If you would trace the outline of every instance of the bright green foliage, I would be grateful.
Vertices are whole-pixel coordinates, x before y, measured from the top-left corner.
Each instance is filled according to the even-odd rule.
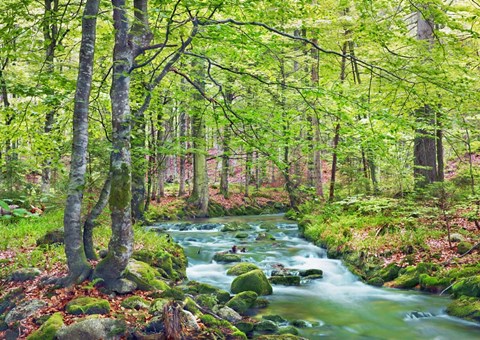
[[[258,269],[256,270],[250,271],[235,278],[231,285],[231,292],[235,294],[246,291],[251,291],[255,292],[259,295],[272,295],[273,290],[268,280],[263,271]]]

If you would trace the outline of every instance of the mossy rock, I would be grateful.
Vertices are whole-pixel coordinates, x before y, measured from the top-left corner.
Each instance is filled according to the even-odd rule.
[[[378,274],[384,281],[384,282],[388,282],[393,280],[397,278],[401,269],[402,268],[393,263],[391,263],[379,271]]]
[[[319,275],[321,278],[323,275],[323,271],[320,269],[306,269],[308,270],[303,270],[299,271],[299,275],[302,277],[306,277],[315,275]]]
[[[105,314],[109,313],[110,309],[110,305],[108,300],[96,298],[86,297],[81,297],[71,301],[66,305],[65,309],[66,313],[76,315],[87,314],[85,315],[98,314]]]
[[[158,251],[140,250],[132,253],[132,258],[137,260],[148,264],[154,267],[158,270],[162,277],[169,279],[176,279],[177,277],[175,270],[173,268],[173,263],[171,255],[164,251]]]
[[[463,296],[453,301],[448,305],[446,310],[449,315],[461,318],[475,321],[480,322],[480,301],[476,298]]]
[[[212,294],[217,292],[218,288],[217,288],[212,285],[206,283],[202,283],[197,281],[190,281],[187,283],[187,287],[186,289],[187,293],[196,294]]]
[[[40,327],[40,328],[27,337],[28,340],[54,340],[58,330],[64,326],[63,318],[61,313],[55,313],[48,318]]]
[[[144,262],[138,261],[134,259],[130,259],[125,272],[125,278],[137,284],[138,289],[147,291],[160,290],[166,290],[170,287],[167,283],[159,279],[162,275],[157,270],[148,264]]]
[[[256,332],[267,333],[274,333],[278,331],[278,327],[275,322],[268,320],[262,320],[260,321],[254,325],[254,329]]]
[[[367,284],[374,286],[379,287],[383,286],[384,282],[384,280],[380,277],[377,276],[372,278],[367,281]]]
[[[124,299],[121,304],[122,307],[128,309],[133,309],[137,310],[139,309],[148,308],[150,304],[149,302],[142,297],[138,296],[131,296]]]
[[[464,254],[470,250],[473,246],[471,243],[464,241],[460,242],[459,242],[457,246],[457,253],[460,254]]]
[[[401,288],[408,289],[413,288],[419,284],[419,274],[417,271],[416,267],[410,266],[405,269],[393,282],[393,286],[397,288]]]
[[[236,329],[229,337],[229,339],[236,340],[247,340],[248,338],[245,333],[240,330]]]
[[[221,230],[223,232],[236,232],[241,231],[252,230],[252,228],[249,224],[245,223],[244,223],[231,222],[224,225]]]
[[[164,307],[168,302],[169,304],[169,299],[162,298],[158,298],[158,299],[153,300],[150,305],[149,311],[149,315],[150,314],[154,316],[159,316],[163,315],[163,311]]]
[[[258,234],[256,238],[256,241],[274,241],[277,239],[274,236],[269,233],[262,232]]]
[[[270,222],[262,222],[259,227],[260,228],[264,230],[265,230],[269,231],[278,229],[278,228],[274,223]]]
[[[127,329],[125,321],[107,318],[85,318],[66,327],[62,327],[56,334],[56,339],[61,340],[84,339],[98,339],[111,340],[125,338]]]
[[[474,276],[466,278],[458,282],[453,285],[452,290],[455,296],[463,296],[476,297],[480,297],[480,275],[476,275],[478,276]]]
[[[253,291],[260,295],[271,295],[273,291],[272,287],[264,273],[260,269],[254,270],[238,276],[234,279],[231,285],[231,293],[237,294],[246,291]]]
[[[287,323],[287,320],[285,319],[279,315],[273,314],[269,314],[271,315],[263,315],[261,319],[268,320],[272,321],[278,324]]]
[[[255,338],[257,340],[308,340],[308,339],[291,334],[276,334],[274,335],[262,335]]]
[[[307,321],[303,320],[293,320],[290,324],[298,328],[308,328],[310,325]]]
[[[225,303],[230,300],[231,297],[229,292],[228,292],[224,290],[219,289],[218,291],[217,289],[216,296],[217,298],[219,303]]]
[[[235,237],[235,238],[240,239],[244,239],[248,238],[249,234],[245,232],[240,232],[236,234]]]
[[[23,282],[34,279],[42,273],[40,269],[36,268],[22,268],[13,272],[10,276],[10,280],[16,282]]]
[[[56,244],[63,244],[64,242],[64,232],[63,228],[59,229],[55,229],[47,232],[46,234],[36,241],[36,245],[38,246],[42,246]]]
[[[317,274],[315,275],[310,275],[303,278],[306,280],[313,280],[322,279],[323,277],[323,275]]]
[[[252,291],[245,291],[240,293],[239,293],[235,296],[229,301],[228,301],[226,305],[241,314],[245,314],[246,311],[254,305],[256,299],[257,299],[258,295],[256,292]]]
[[[299,335],[299,333],[298,329],[293,326],[283,326],[285,327],[280,327],[278,331],[278,334],[282,335],[283,334],[298,335]]]
[[[201,315],[201,313],[198,308],[197,309],[196,303],[192,298],[187,296],[183,302],[183,308],[188,311],[197,316]]]
[[[227,275],[229,275],[236,276],[244,274],[250,271],[260,269],[255,264],[247,262],[243,262],[235,265],[229,269],[228,268]]]
[[[213,260],[217,262],[226,263],[241,262],[241,260],[242,260],[240,256],[235,254],[229,253],[219,252],[221,253],[216,253],[213,258]]]
[[[212,294],[200,294],[195,297],[196,302],[200,305],[204,307],[206,307],[210,309],[213,309],[214,306],[218,304],[218,300],[216,296]]]
[[[244,333],[248,333],[252,332],[254,328],[254,324],[252,322],[246,321],[242,321],[235,323],[235,327]]]
[[[284,276],[273,276],[269,278],[270,283],[275,284],[289,286],[299,286],[300,284],[300,276],[288,275]]]
[[[15,306],[17,302],[18,301],[23,299],[24,297],[24,293],[23,293],[25,288],[21,287],[12,290],[7,293],[1,298],[0,299],[0,315],[4,313]]]
[[[448,278],[440,278],[428,275],[429,274],[420,274],[419,279],[419,281],[421,289],[432,293],[440,293],[450,285],[450,279]]]

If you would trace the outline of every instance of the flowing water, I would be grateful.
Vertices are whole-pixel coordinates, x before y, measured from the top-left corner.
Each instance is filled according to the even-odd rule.
[[[266,314],[277,314],[288,320],[304,320],[308,322],[309,327],[300,329],[301,335],[309,339],[451,339],[459,340],[468,339],[480,339],[480,325],[447,316],[445,310],[450,298],[407,291],[372,287],[363,283],[355,276],[338,260],[328,259],[324,250],[299,237],[296,223],[284,220],[281,215],[228,218],[221,218],[162,224],[151,227],[166,230],[172,237],[183,246],[190,262],[187,273],[189,279],[211,284],[228,291],[234,278],[226,275],[226,270],[234,264],[217,264],[211,260],[215,252],[230,250],[235,243],[239,248],[246,247],[247,252],[241,255],[243,261],[255,263],[269,275],[276,265],[281,264],[287,268],[302,269],[323,269],[324,275],[322,279],[302,282],[301,286],[292,287],[273,285],[273,295],[266,297],[270,302],[269,308],[257,310],[259,316]],[[230,221],[246,222],[253,226],[255,230],[249,232],[249,238],[242,241],[235,238],[235,232],[219,232],[223,225]],[[271,232],[277,239],[273,242],[258,242],[254,240],[260,231],[259,226],[262,221],[274,222],[279,228]]]

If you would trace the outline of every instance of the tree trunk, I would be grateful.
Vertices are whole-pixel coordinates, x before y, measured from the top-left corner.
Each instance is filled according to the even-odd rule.
[[[230,161],[230,146],[231,132],[228,126],[223,129],[222,151],[223,151],[221,167],[220,190],[221,194],[223,195],[226,200],[229,196],[229,183]]]
[[[246,152],[245,167],[245,197],[249,197],[250,195],[249,188],[251,180],[251,172],[252,158],[253,154],[252,151],[247,150]]]
[[[113,54],[114,64],[113,68],[112,85],[110,93],[112,109],[112,143],[113,149],[111,165],[111,192],[109,202],[112,224],[112,236],[109,243],[107,257],[96,266],[94,276],[102,279],[107,287],[114,285],[120,278],[127,265],[133,250],[133,233],[131,217],[131,183],[132,179],[130,149],[130,134],[131,130],[129,97],[130,89],[130,70],[134,59],[133,48],[128,33],[129,26],[125,0],[112,0],[113,8],[113,19],[115,31],[115,42]]]
[[[59,7],[59,0],[45,0],[44,3],[45,8],[44,11],[44,28],[43,28],[45,48],[45,70],[47,74],[51,74],[54,70],[55,50],[57,46],[58,32],[58,25],[56,22],[56,17]],[[42,194],[47,194],[50,192],[51,178],[51,165],[52,161],[50,156],[47,156],[43,163],[42,176],[42,183],[41,190]],[[51,108],[49,112],[47,113],[45,118],[44,133],[48,136],[52,131],[55,119],[55,109]]]
[[[87,160],[89,98],[91,89],[96,35],[96,22],[99,6],[99,0],[87,0],[82,19],[82,37],[80,50],[78,78],[74,101],[73,134],[73,142],[68,192],[64,215],[65,249],[69,274],[65,281],[66,285],[82,282],[90,275],[91,268],[87,261],[84,249],[81,222],[81,212]]]
[[[140,109],[135,111],[132,121],[132,199],[131,203],[132,207],[132,216],[133,222],[143,222],[144,218],[145,196],[146,193],[145,180],[147,169],[147,161],[145,157],[146,149],[145,116],[143,110]]]
[[[333,201],[335,197],[336,172],[337,170],[337,151],[339,140],[340,134],[340,125],[338,122],[335,127],[335,130],[333,142],[333,151],[331,173],[330,187],[329,194],[329,201]]]
[[[87,259],[92,260],[97,260],[98,258],[94,249],[93,238],[93,230],[96,225],[96,221],[108,203],[109,198],[110,194],[111,184],[111,176],[112,175],[108,174],[99,196],[98,200],[93,208],[90,212],[86,219],[84,224],[83,241],[85,252]]]
[[[187,128],[186,113],[182,111],[179,118],[179,135],[180,145],[179,168],[179,191],[177,195],[182,196],[186,194],[185,186],[186,176],[186,155],[185,157],[186,149],[186,140],[185,142]]]
[[[201,113],[196,113],[192,115],[192,132],[194,153],[193,158],[194,171],[193,176],[193,189],[189,200],[198,210],[198,216],[204,217],[208,215],[208,206],[209,202],[207,169],[206,156],[206,145],[205,126],[203,116]]]
[[[418,187],[422,187],[437,180],[437,156],[435,134],[422,127],[416,129],[414,143],[414,169],[415,185]],[[417,123],[426,126],[430,127],[435,125],[434,113],[428,105],[425,105],[423,109],[417,110]]]

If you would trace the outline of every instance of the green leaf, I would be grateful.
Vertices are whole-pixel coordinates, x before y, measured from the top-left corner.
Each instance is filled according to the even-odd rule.
[[[2,200],[0,200],[0,207],[5,210],[10,211],[10,208],[8,204]]]

